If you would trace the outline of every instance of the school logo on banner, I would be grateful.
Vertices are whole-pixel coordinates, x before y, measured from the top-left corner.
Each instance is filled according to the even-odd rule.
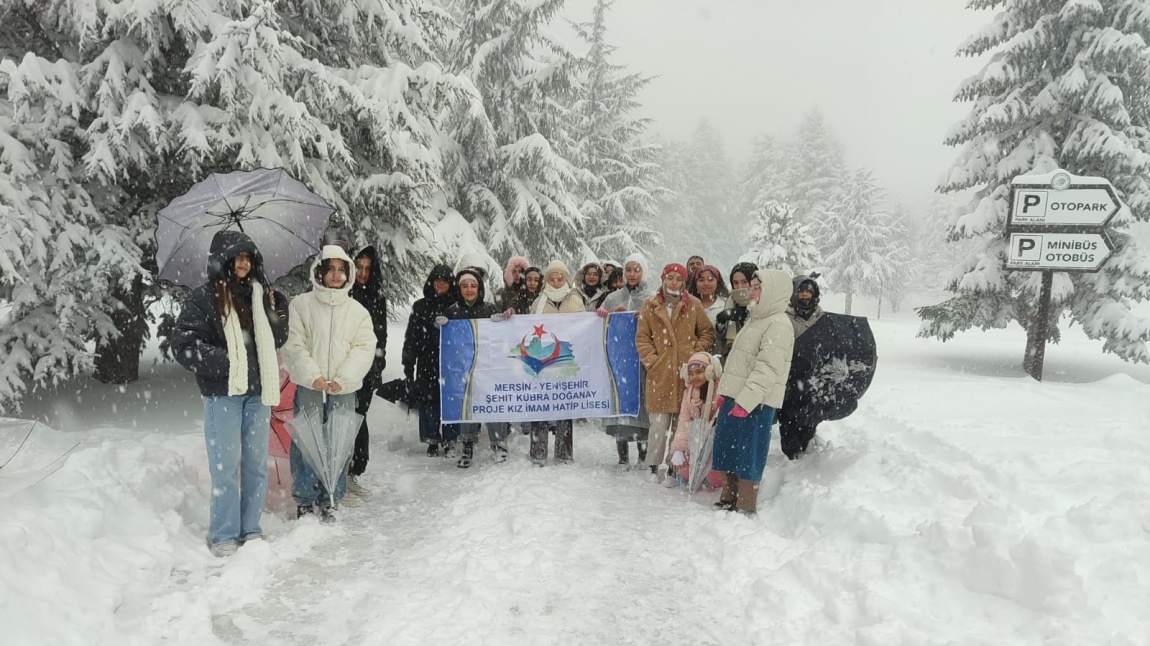
[[[441,331],[441,412],[443,422],[515,422],[627,416],[639,415],[639,362],[634,340],[637,323],[634,313],[614,314],[604,319],[592,313],[515,316],[511,321],[467,320],[450,321]]]
[[[522,362],[527,373],[534,377],[541,377],[546,370],[548,376],[569,376],[577,374],[579,370],[571,343],[560,340],[556,334],[547,332],[544,325],[535,325],[533,333],[523,337],[519,344],[511,349],[509,355]],[[545,345],[543,341],[549,337],[549,343]]]

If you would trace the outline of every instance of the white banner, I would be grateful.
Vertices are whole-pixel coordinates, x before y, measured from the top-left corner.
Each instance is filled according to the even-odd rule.
[[[514,422],[638,415],[638,356],[634,346],[635,314],[622,312],[603,319],[592,313],[581,314],[521,315],[508,321],[470,320],[451,321],[441,330],[441,410],[443,422]]]

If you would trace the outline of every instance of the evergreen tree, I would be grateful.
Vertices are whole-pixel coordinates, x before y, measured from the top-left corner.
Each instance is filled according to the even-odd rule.
[[[791,194],[788,173],[788,146],[769,135],[763,135],[755,138],[750,157],[742,173],[738,189],[739,201],[737,212],[751,215],[751,219],[755,220],[757,213],[772,203],[787,203]]]
[[[921,264],[920,258],[915,256],[912,246],[910,220],[908,212],[901,203],[896,203],[887,217],[887,227],[880,253],[883,260],[878,266],[877,281],[872,287],[871,293],[877,298],[877,317],[881,319],[882,303],[884,298],[890,303],[892,311],[898,312],[903,299],[919,275]]]
[[[819,212],[835,200],[843,185],[849,178],[843,158],[842,145],[832,134],[821,111],[815,106],[804,117],[799,127],[789,153],[788,173],[786,183],[788,187],[787,199],[796,210],[801,221],[812,225]],[[824,253],[831,251],[827,241],[816,239]]]
[[[670,259],[683,263],[691,255],[701,255],[710,265],[729,266],[734,263],[746,231],[742,218],[735,214],[735,183],[732,178],[731,166],[725,153],[722,138],[712,124],[705,118],[700,120],[688,144],[667,144],[661,165],[665,166],[664,185],[674,187],[675,194],[660,213],[659,229],[664,241],[664,248]]]
[[[583,210],[587,218],[587,243],[598,258],[621,258],[657,243],[659,238],[651,227],[661,199],[668,192],[657,183],[658,167],[655,161],[657,147],[642,140],[651,120],[630,116],[639,106],[637,95],[652,79],[648,76],[626,72],[624,66],[610,62],[615,50],[606,40],[606,15],[615,0],[597,0],[591,22],[575,25],[577,33],[591,47],[580,63],[580,96],[574,111],[578,120],[573,130],[577,139],[575,162],[598,179],[592,185]]]
[[[951,274],[948,287],[955,296],[941,304],[917,310],[924,322],[919,334],[948,340],[958,331],[1001,328],[1016,320],[1027,330],[1027,363],[1044,340],[1058,341],[1061,317],[1079,324],[1090,338],[1104,340],[1103,349],[1130,361],[1150,361],[1150,320],[1133,312],[1132,303],[1150,298],[1150,256],[1124,230],[1135,221],[1150,220],[1150,13],[1144,0],[1096,2],[970,0],[970,9],[1002,8],[992,22],[958,49],[960,55],[977,56],[992,52],[990,60],[980,72],[960,85],[955,100],[974,102],[969,115],[952,129],[945,142],[963,149],[940,190],[946,192],[976,189],[974,201],[953,223],[951,240],[974,239],[978,248]],[[1041,339],[1038,305],[1042,273],[1004,271],[1005,222],[1010,206],[1010,182],[1015,175],[1051,172],[1058,167],[1078,175],[1109,178],[1128,207],[1117,215],[1108,234],[1118,249],[1099,273],[1055,273],[1046,339]]]
[[[580,195],[597,181],[593,175],[571,161],[576,144],[568,128],[576,119],[571,108],[578,91],[574,56],[541,33],[563,4],[563,0],[446,0],[459,26],[444,50],[451,70],[469,81],[473,87],[450,121],[451,151],[447,158],[446,187],[449,203],[470,222],[491,253],[503,258],[520,253],[537,260],[570,257],[586,233],[586,220]]]
[[[154,212],[208,173],[261,166],[286,168],[334,205],[361,242],[374,242],[394,272],[385,283],[392,297],[409,292],[430,260],[423,210],[441,169],[435,148],[436,118],[446,102],[465,89],[436,68],[431,58],[436,33],[443,31],[445,15],[414,0],[392,0],[386,7],[349,0],[239,0],[223,3],[178,3],[78,4],[61,0],[9,0],[0,5],[0,86],[0,131],[5,153],[0,163],[1,298],[12,308],[0,325],[0,403],[15,402],[29,385],[44,385],[95,367],[100,378],[121,383],[137,378],[139,353],[149,330],[149,300],[161,292],[154,280]]]
[[[749,249],[739,260],[755,263],[758,267],[782,270],[793,276],[804,274],[820,266],[821,258],[807,226],[800,223],[793,208],[784,203],[768,201],[754,213],[755,221],[748,241]]]
[[[870,172],[859,169],[835,200],[818,213],[817,238],[826,241],[828,252],[823,256],[830,282],[836,290],[846,294],[845,310],[847,314],[852,314],[853,298],[856,293],[875,293],[888,273],[884,266],[891,261],[889,217],[882,207],[883,193],[874,181]]]

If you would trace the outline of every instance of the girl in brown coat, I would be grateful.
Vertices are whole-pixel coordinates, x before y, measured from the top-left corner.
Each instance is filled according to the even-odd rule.
[[[647,465],[660,480],[666,476],[667,443],[673,415],[678,413],[685,385],[680,376],[680,368],[696,352],[705,352],[711,349],[714,337],[714,329],[700,301],[686,292],[687,270],[683,265],[673,263],[666,266],[662,273],[662,285],[656,295],[646,301],[640,311],[636,336],[636,344],[640,360],[647,373],[645,386],[650,423]]]

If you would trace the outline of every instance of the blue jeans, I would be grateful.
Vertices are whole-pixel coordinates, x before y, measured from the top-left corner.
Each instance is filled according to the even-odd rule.
[[[259,395],[206,397],[205,402],[205,436],[212,490],[210,513],[209,541],[213,544],[236,543],[249,536],[261,534],[260,521],[267,493],[267,467],[270,426],[270,408],[262,404]]]
[[[293,478],[292,495],[298,505],[303,506],[329,504],[330,497],[326,489],[320,481],[318,475],[304,459],[295,442],[293,441],[290,452],[290,465]],[[322,392],[299,386],[296,390],[294,405],[296,416],[304,408],[323,409],[322,420],[326,421],[330,413],[338,407],[354,413],[356,405],[356,393],[334,395],[328,394],[325,405]],[[347,478],[346,468],[335,486],[334,499],[339,500],[346,496]]]

